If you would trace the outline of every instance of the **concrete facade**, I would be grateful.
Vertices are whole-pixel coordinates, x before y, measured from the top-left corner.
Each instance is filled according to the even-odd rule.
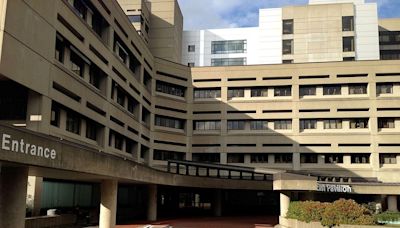
[[[314,48],[307,54],[293,55],[294,64],[286,65],[280,64],[243,66],[190,68],[179,63],[180,41],[176,38],[182,30],[180,10],[175,1],[151,1],[153,7],[168,10],[165,15],[153,13],[149,21],[156,24],[170,19],[167,28],[175,37],[160,38],[162,26],[149,31],[149,43],[136,31],[117,1],[90,1],[82,6],[79,0],[60,1],[46,0],[46,4],[33,0],[0,1],[1,16],[0,23],[0,98],[2,102],[0,131],[1,193],[1,216],[16,216],[10,227],[22,227],[20,220],[24,217],[27,176],[69,180],[74,179],[101,183],[101,227],[112,227],[115,223],[115,208],[119,183],[150,184],[148,219],[155,219],[157,185],[215,189],[215,215],[220,215],[219,189],[268,190],[287,192],[318,191],[318,183],[338,182],[352,187],[352,194],[389,195],[390,207],[395,208],[393,196],[398,195],[400,160],[400,146],[398,142],[400,134],[400,66],[398,60],[371,60],[348,62],[297,63],[326,57],[315,57]],[[165,172],[168,160],[188,160],[250,167],[274,176],[274,180],[259,181],[188,176]],[[314,41],[300,32],[302,25],[311,31],[309,14],[319,13],[325,21],[327,11],[320,5],[298,7],[304,14],[294,13],[295,7],[262,11],[261,25],[274,24],[278,37],[262,32],[259,40],[278,42],[270,52],[277,53],[283,48],[278,43],[288,34],[282,35],[282,20],[299,15],[303,23],[295,22],[294,32],[299,28],[299,43],[295,49]],[[341,16],[354,13],[354,4],[332,5],[336,32]],[[282,56],[263,54],[270,47],[263,47],[257,56],[277,64],[284,60]],[[21,166],[21,173],[13,179],[6,172],[16,165]],[[19,187],[13,192],[7,187],[11,181],[17,181]],[[14,205],[15,211],[4,211],[4,205]],[[342,59],[341,51],[331,54]],[[282,197],[282,203],[287,204],[290,199]],[[199,40],[206,39],[200,31]],[[342,33],[332,38],[338,41]],[[360,183],[360,179],[373,181]],[[255,48],[248,44],[248,50]]]

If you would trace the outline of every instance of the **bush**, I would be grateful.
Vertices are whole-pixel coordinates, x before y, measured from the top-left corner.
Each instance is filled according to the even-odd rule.
[[[368,209],[355,202],[354,200],[349,200],[341,199],[331,203],[324,203],[313,201],[291,202],[287,214],[287,218],[300,220],[298,221],[310,222],[312,221],[321,222],[322,225],[330,227],[341,224],[364,225],[372,225],[376,224],[375,218]]]
[[[375,215],[375,219],[379,222],[397,221],[400,221],[400,212],[397,212],[387,211],[380,214]]]
[[[370,211],[353,200],[338,199],[340,200],[335,201],[327,206],[322,216],[321,224],[325,226],[331,227],[337,225],[343,224],[360,225],[375,225],[375,220]]]
[[[290,218],[295,219],[306,222],[317,221],[321,221],[323,212],[328,204],[329,203],[324,203],[313,201],[305,201],[299,202],[291,202],[289,206],[289,209],[287,213],[287,217]]]

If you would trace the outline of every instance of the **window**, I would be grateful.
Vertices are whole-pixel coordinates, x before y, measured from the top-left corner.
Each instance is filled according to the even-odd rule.
[[[90,73],[89,83],[98,89],[100,89],[102,81],[106,78],[106,74],[98,67],[92,63],[90,66],[90,70],[89,75]]]
[[[166,151],[160,150],[154,150],[153,159],[156,160],[160,160],[164,161],[171,160],[184,160],[185,158],[185,153],[181,152]]]
[[[142,116],[141,120],[148,128],[150,124],[150,118],[151,116],[150,111],[143,107],[142,108]],[[182,123],[183,125],[183,122]]]
[[[80,133],[80,119],[79,115],[76,114],[71,112],[67,112],[66,126],[66,130],[68,131],[79,135]]]
[[[397,154],[379,154],[380,162],[380,164],[397,164]]]
[[[350,128],[353,129],[361,129],[368,128],[368,121],[369,123],[368,119],[351,119],[350,122]]]
[[[218,87],[218,89],[194,89],[194,98],[197,99],[203,99],[216,98],[220,98],[221,96],[221,91]]]
[[[51,120],[50,124],[54,126],[59,127],[60,123],[60,113],[61,111],[59,107],[53,103],[52,105],[51,116]]]
[[[221,54],[240,53],[245,53],[247,49],[247,41],[245,40],[232,40],[228,41],[212,41],[211,46],[211,54]]]
[[[228,153],[227,156],[227,163],[244,163],[244,154],[236,154]]]
[[[260,154],[251,154],[250,159],[251,163],[268,163],[268,154],[264,153]]]
[[[86,120],[86,138],[88,138],[96,141],[97,139],[97,135],[98,127],[97,123],[94,123],[96,122],[90,120]]]
[[[306,96],[312,96],[316,95],[316,86],[300,86],[300,95],[301,97]]]
[[[291,64],[295,61],[292,59],[288,60],[282,60],[282,63],[285,64]]]
[[[343,37],[343,52],[353,52],[355,50],[354,45],[354,37]]]
[[[379,34],[380,45],[395,45],[400,44],[400,31],[380,31]]]
[[[180,129],[184,129],[184,122],[183,120],[170,117],[160,116],[157,115],[155,119],[155,124],[156,126],[160,126],[170,128]]]
[[[112,134],[114,137],[114,148],[119,149],[117,150],[122,150],[124,141],[124,137],[120,134],[113,132]]]
[[[268,122],[265,120],[254,120],[250,122],[250,129],[253,130],[267,130],[268,128]]]
[[[393,83],[377,83],[376,86],[377,86],[376,91],[377,89],[377,95],[384,94],[393,94]]]
[[[282,51],[283,55],[289,54],[293,54],[293,40],[283,40],[283,42]]]
[[[221,128],[221,121],[217,120],[212,120],[214,121],[194,121],[194,130],[220,130]]]
[[[293,34],[294,21],[293,19],[289,19],[287,20],[283,20],[283,34]]]
[[[350,84],[349,87],[349,94],[367,94],[367,84]]]
[[[275,97],[284,96],[291,96],[291,86],[283,86],[281,87],[274,87],[274,95]]]
[[[71,69],[74,73],[82,77],[84,76],[84,67],[85,63],[81,57],[77,54],[75,52],[71,52],[70,60],[72,64]]]
[[[134,99],[135,98],[129,97],[128,100],[128,105],[127,109],[130,113],[135,114],[135,109],[138,107],[139,103],[139,102]]]
[[[219,163],[220,161],[220,154],[218,153],[193,153],[192,156],[192,161],[200,162],[204,162]]]
[[[292,121],[290,120],[275,120],[274,123],[274,129],[277,130],[287,130],[292,129]]]
[[[329,120],[324,120],[324,129],[342,129],[342,120],[338,119],[327,119]]]
[[[74,0],[73,5],[74,8],[76,12],[81,18],[86,19],[87,9],[86,5],[85,4],[82,0]]]
[[[301,154],[300,157],[300,162],[303,163],[318,163],[318,155],[316,154]]]
[[[340,95],[341,93],[341,85],[326,85],[328,86],[323,86],[323,95]]]
[[[352,16],[346,16],[342,17],[342,31],[354,31],[354,17]]]
[[[64,39],[60,36],[57,33],[56,39],[55,56],[55,57],[59,62],[63,63],[64,61],[64,52],[65,48]]]
[[[370,154],[352,154],[351,157],[351,163],[356,164],[366,164],[370,163]]]
[[[343,163],[343,155],[337,154],[326,154],[324,155],[325,159],[325,163],[330,164],[338,164]]]
[[[317,120],[313,119],[306,119],[304,120],[300,120],[300,128],[301,130],[308,129],[316,129],[317,127]]]
[[[188,52],[195,52],[195,45],[188,45]]]
[[[228,98],[240,97],[244,97],[244,88],[229,88],[228,91]]]
[[[142,16],[140,15],[128,15],[128,17],[131,23],[138,23],[142,21]]]
[[[244,130],[245,128],[245,121],[241,120],[228,120],[228,130]]]
[[[274,154],[274,162],[277,163],[292,163],[292,156],[293,158],[292,154],[286,153],[282,153],[284,154]]]
[[[156,83],[156,91],[159,92],[168,94],[176,96],[183,97],[185,96],[185,88],[181,86],[175,85],[170,83],[164,82],[157,80]]]
[[[119,58],[123,63],[127,63],[129,57],[128,53],[124,48],[119,42],[116,42],[115,45],[115,50],[117,54],[117,55]]]
[[[381,50],[380,53],[380,59],[383,60],[399,60],[400,58],[400,50]]]
[[[246,65],[246,58],[215,58],[211,59],[211,66],[231,66]]]
[[[109,31],[106,29],[110,26],[100,13],[96,10],[93,11],[92,20],[92,27],[96,34],[100,36],[103,40],[107,42],[106,38],[108,36],[106,31]]]
[[[266,88],[251,88],[251,97],[268,97],[268,88],[264,87]]]
[[[118,87],[116,91],[117,93],[117,97],[116,95],[117,100],[116,100],[118,104],[122,106],[123,107],[125,107],[125,92]]]
[[[195,63],[193,62],[189,62],[188,65],[188,67],[195,67]]]
[[[343,61],[355,61],[355,57],[343,57]]]
[[[378,127],[379,129],[386,128],[395,128],[395,119],[393,118],[378,118]]]

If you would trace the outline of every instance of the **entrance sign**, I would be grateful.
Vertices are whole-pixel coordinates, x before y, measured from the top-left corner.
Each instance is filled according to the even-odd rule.
[[[55,149],[53,149],[33,144],[27,142],[23,139],[18,140],[13,138],[11,135],[3,133],[0,139],[1,139],[1,149],[7,151],[15,152],[23,154],[37,157],[41,157],[46,159],[50,159],[52,160],[56,159],[57,154]]]
[[[352,188],[350,185],[334,184],[329,184],[317,183],[317,191],[324,192],[328,192],[345,193],[350,193],[352,192]]]

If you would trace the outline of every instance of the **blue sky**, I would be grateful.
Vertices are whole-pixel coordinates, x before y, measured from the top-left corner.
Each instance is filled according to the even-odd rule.
[[[178,0],[184,16],[184,30],[192,30],[210,28],[246,27],[258,26],[258,10],[261,8],[268,8],[281,7],[289,5],[303,5],[308,3],[308,0]],[[374,2],[378,3],[379,17],[384,18],[400,17],[400,0],[366,0],[366,2]]]

